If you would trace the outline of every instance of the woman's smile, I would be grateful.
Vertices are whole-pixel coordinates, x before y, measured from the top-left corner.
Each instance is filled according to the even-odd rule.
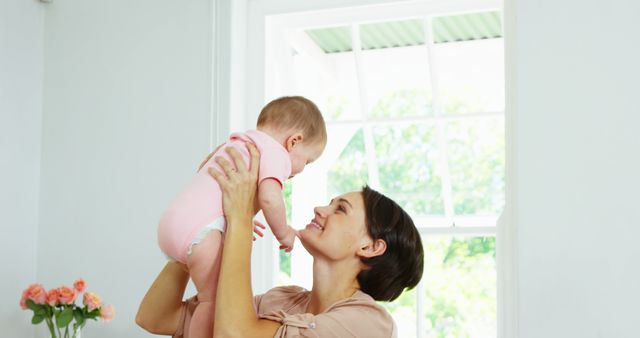
[[[319,223],[314,220],[310,220],[312,221],[306,226],[306,229],[316,229],[320,231],[323,231],[324,229],[324,227],[319,224]]]

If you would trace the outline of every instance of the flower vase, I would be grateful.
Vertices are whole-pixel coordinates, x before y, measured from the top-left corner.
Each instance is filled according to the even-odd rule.
[[[64,338],[81,338],[82,328],[83,327],[78,327],[74,330],[69,330],[69,336],[64,336]]]
[[[70,325],[67,327],[58,328],[53,321],[47,323],[50,338],[81,338],[82,330],[83,326],[73,327]]]

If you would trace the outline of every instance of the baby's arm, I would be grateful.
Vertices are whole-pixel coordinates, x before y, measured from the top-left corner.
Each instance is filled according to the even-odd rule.
[[[265,179],[260,183],[258,191],[258,197],[259,205],[262,210],[268,224],[274,234],[283,247],[288,253],[293,248],[296,231],[288,225],[286,221],[286,210],[281,185],[276,179]]]

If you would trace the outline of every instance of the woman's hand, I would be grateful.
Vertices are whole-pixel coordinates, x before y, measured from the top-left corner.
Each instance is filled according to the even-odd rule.
[[[211,158],[224,144],[220,144],[215,150],[209,154],[207,156],[201,163],[198,168],[197,172],[199,172]]]
[[[262,224],[258,222],[254,224],[253,230],[254,232],[253,240],[255,241],[257,238],[256,236],[260,237],[264,237],[263,230],[267,228]],[[211,158],[224,144],[223,144],[219,146],[214,150],[214,151],[210,153],[198,167],[198,171],[200,171]]]
[[[237,216],[243,216],[252,217],[256,194],[260,159],[260,155],[255,145],[248,143],[246,145],[250,154],[250,168],[247,168],[241,155],[236,149],[228,147],[224,150],[232,157],[233,163],[231,163],[222,157],[215,158],[216,163],[222,168],[224,172],[220,172],[210,167],[209,172],[216,180],[219,184],[223,192],[223,209],[227,218]]]

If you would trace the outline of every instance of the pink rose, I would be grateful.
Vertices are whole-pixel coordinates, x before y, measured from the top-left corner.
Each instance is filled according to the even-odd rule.
[[[26,305],[27,293],[28,289],[24,289],[26,290],[23,290],[20,302],[20,307],[24,310],[25,310],[29,307]]]
[[[88,292],[84,294],[83,300],[83,304],[87,306],[90,311],[92,311],[98,308],[102,305],[102,301],[100,297],[96,294],[92,292]]]
[[[44,288],[43,288],[41,284],[33,284],[23,291],[22,299],[24,300],[24,303],[21,299],[21,307],[23,303],[25,307],[27,298],[31,300],[37,304],[43,304],[46,302],[47,298],[46,292]]]
[[[47,303],[51,306],[55,306],[58,301],[59,296],[58,294],[58,290],[56,289],[51,289],[51,290],[47,292]]]
[[[77,292],[81,293],[85,291],[86,287],[86,283],[84,279],[80,278],[74,282],[74,287]]]
[[[110,305],[103,306],[100,310],[100,316],[103,321],[107,322],[111,321],[114,317],[115,313],[115,311],[112,305],[108,304]]]
[[[64,286],[57,289],[59,303],[67,305],[73,304],[76,300],[77,294],[76,290],[65,286]]]

